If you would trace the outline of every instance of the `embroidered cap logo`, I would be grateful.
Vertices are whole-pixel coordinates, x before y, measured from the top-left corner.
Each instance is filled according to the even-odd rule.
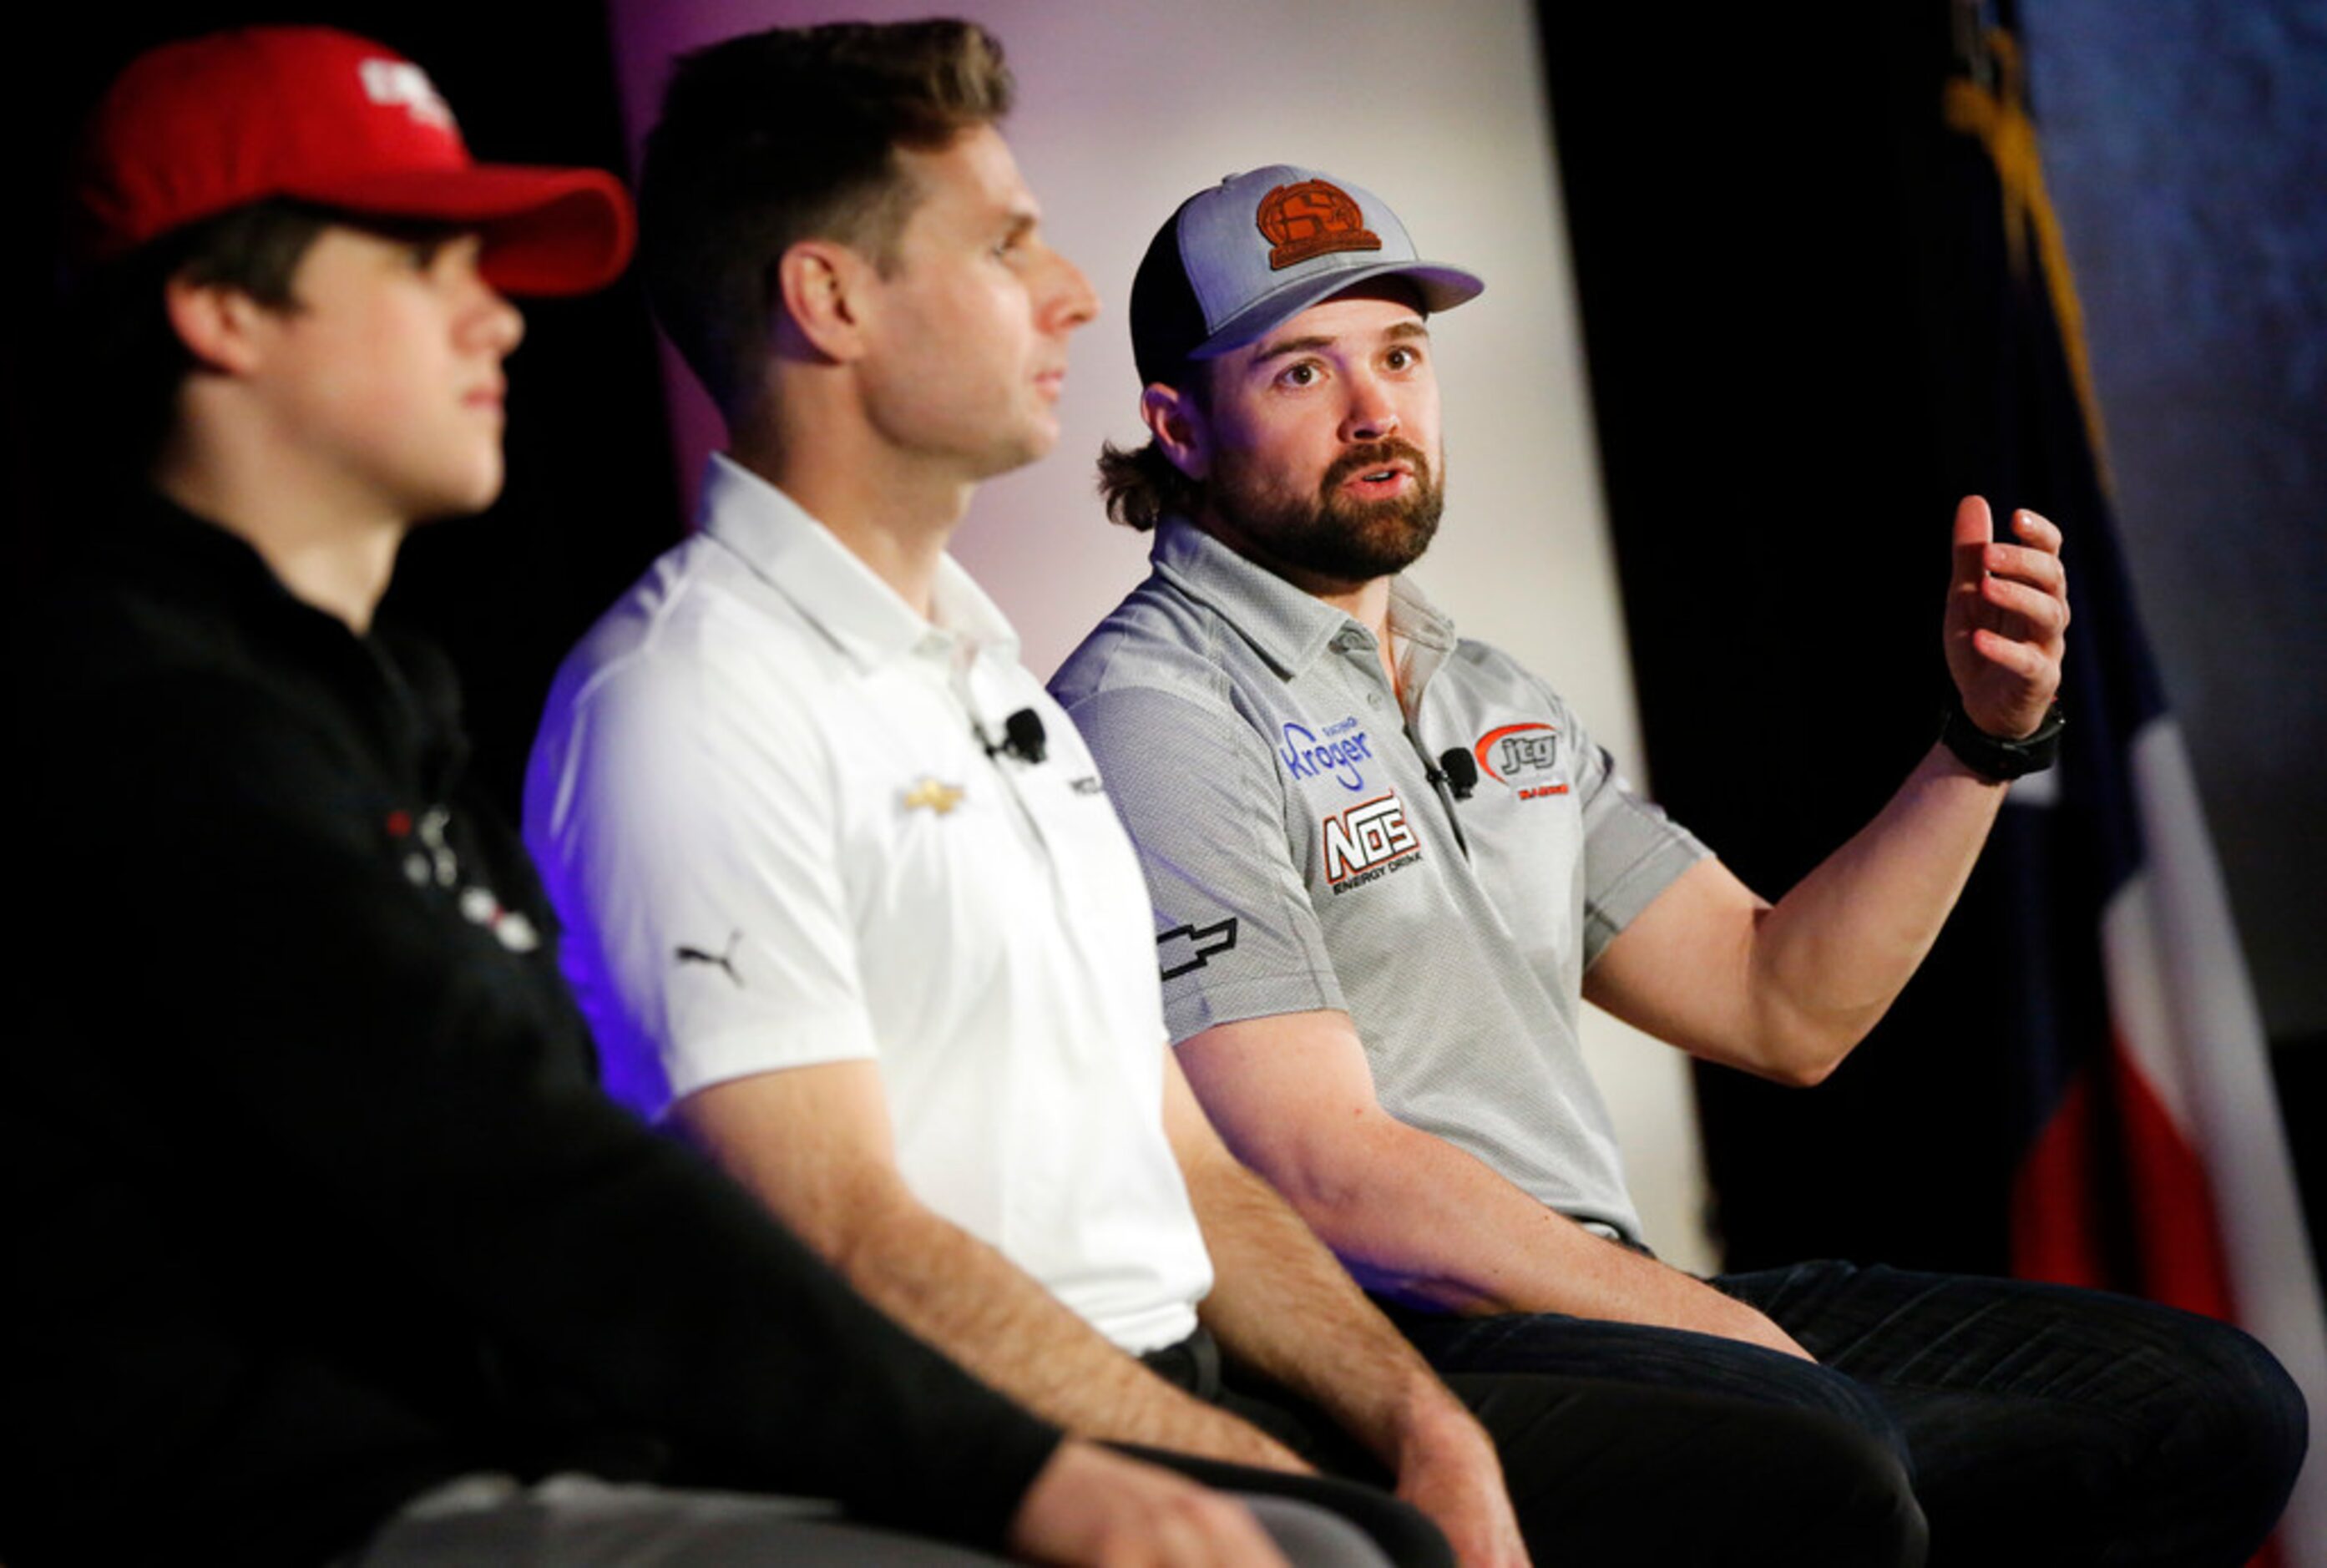
[[[1364,215],[1357,201],[1342,190],[1326,181],[1314,179],[1273,188],[1261,201],[1256,211],[1256,227],[1273,246],[1268,257],[1272,272],[1335,252],[1381,250],[1382,239],[1365,227]]]
[[[384,107],[401,107],[417,122],[448,132],[455,128],[455,121],[449,107],[420,68],[406,61],[373,58],[360,62],[359,76],[368,98]]]

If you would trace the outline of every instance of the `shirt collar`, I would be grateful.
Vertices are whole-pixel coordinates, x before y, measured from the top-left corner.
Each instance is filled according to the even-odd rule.
[[[68,569],[148,595],[173,611],[210,651],[322,684],[381,724],[397,755],[419,759],[425,786],[447,794],[469,754],[461,724],[458,679],[450,660],[428,640],[401,627],[386,612],[376,615],[369,633],[358,633],[337,617],[293,593],[249,542],[230,529],[197,514],[157,490],[141,490],[121,496],[116,518],[67,547]]]
[[[274,618],[301,625],[325,623],[343,635],[352,635],[345,624],[297,597],[276,577],[255,547],[234,531],[190,511],[157,490],[140,490],[128,499],[118,524],[88,540],[85,550],[110,574],[154,583],[180,585],[191,591],[185,596],[231,607],[238,612]]]
[[[713,453],[703,483],[699,524],[705,534],[736,555],[861,667],[869,669],[885,661],[917,653],[951,662],[988,656],[1015,659],[1020,646],[1014,630],[996,605],[949,555],[940,556],[932,592],[933,620],[925,621],[893,590],[785,492],[722,453]]]
[[[1150,557],[1155,570],[1185,592],[1220,611],[1284,675],[1290,677],[1307,667],[1339,637],[1350,630],[1369,640],[1371,634],[1359,621],[1247,559],[1183,518],[1167,517],[1158,524]],[[1430,669],[1456,644],[1455,626],[1411,581],[1402,575],[1391,580],[1388,620],[1390,633],[1432,653]]]
[[[369,644],[386,652],[424,697],[450,714],[458,708],[457,686],[449,660],[431,641],[398,623],[384,602],[366,633],[356,632],[337,616],[297,596],[279,579],[255,546],[234,531],[192,511],[158,491],[141,490],[126,498],[117,522],[87,542],[86,558],[109,576],[152,584],[175,602],[212,605],[228,611],[246,634],[273,638],[294,637],[331,648]]]

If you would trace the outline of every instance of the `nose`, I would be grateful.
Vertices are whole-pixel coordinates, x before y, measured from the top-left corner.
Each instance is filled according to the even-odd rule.
[[[1362,369],[1350,376],[1345,384],[1350,389],[1341,432],[1342,441],[1352,443],[1385,440],[1398,431],[1401,421],[1390,389],[1380,378]]]
[[[482,246],[473,242],[461,247],[446,265],[453,270],[453,286],[459,291],[459,328],[463,342],[500,358],[513,352],[525,334],[522,313],[486,276],[481,266]]]
[[[1048,319],[1051,331],[1064,332],[1084,325],[1097,315],[1100,303],[1088,277],[1073,261],[1053,251],[1054,273]]]
[[[472,335],[477,342],[499,357],[506,357],[516,350],[524,334],[524,318],[516,305],[490,285],[479,280],[480,294]]]

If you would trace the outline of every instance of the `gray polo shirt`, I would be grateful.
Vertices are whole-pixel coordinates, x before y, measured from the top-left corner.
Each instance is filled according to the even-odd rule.
[[[1582,972],[1622,927],[1707,850],[1631,790],[1550,688],[1493,648],[1464,639],[1404,579],[1393,583],[1389,624],[1406,705],[1402,712],[1365,626],[1236,555],[1182,520],[1157,529],[1151,574],[1069,658],[1051,686],[1086,738],[1140,854],[1155,910],[1167,1023],[1176,1041],[1220,1022],[1318,1008],[1347,1011],[1362,1039],[1381,1105],[1399,1120],[1448,1139],[1552,1208],[1631,1240],[1640,1238],[1607,1110],[1583,1064],[1576,1033]],[[1457,802],[1435,760],[1457,748],[1474,758],[1479,776],[1471,798]]]

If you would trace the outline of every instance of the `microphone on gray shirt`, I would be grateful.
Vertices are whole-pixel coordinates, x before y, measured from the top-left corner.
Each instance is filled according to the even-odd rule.
[[[1438,770],[1433,775],[1432,782],[1445,782],[1456,801],[1468,800],[1473,793],[1478,779],[1478,765],[1469,751],[1458,747],[1447,750],[1438,758]]]

